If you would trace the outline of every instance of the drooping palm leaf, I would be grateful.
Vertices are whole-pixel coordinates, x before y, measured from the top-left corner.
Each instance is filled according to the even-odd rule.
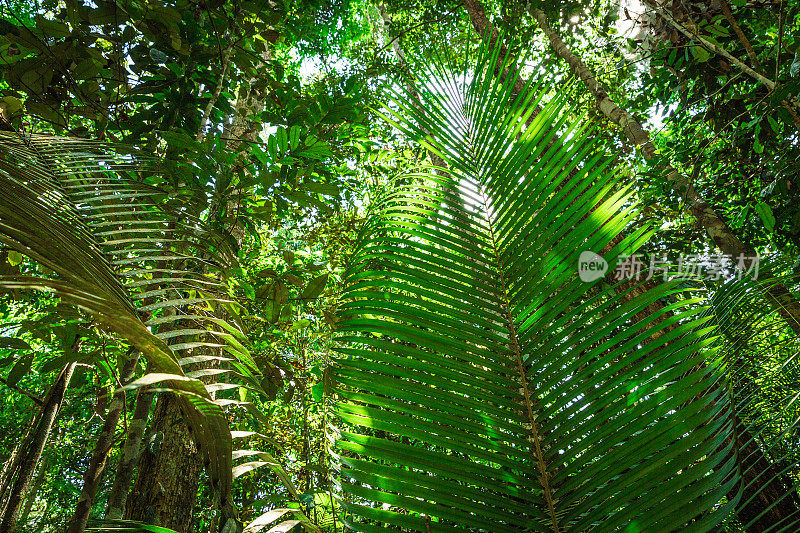
[[[499,48],[485,45],[471,66],[432,68],[418,103],[398,92],[387,107],[390,120],[449,166],[410,175],[377,205],[348,267],[338,329],[343,343],[333,370],[339,422],[338,441],[342,498],[352,530],[369,532],[400,528],[404,531],[639,531],[708,530],[730,511],[720,503],[736,483],[736,465],[727,443],[731,434],[730,404],[707,354],[714,340],[697,304],[673,281],[643,293],[635,287],[617,291],[599,290],[600,280],[584,284],[576,273],[581,251],[602,252],[613,269],[618,255],[633,253],[649,234],[645,227],[618,238],[636,216],[634,198],[593,143],[593,130],[581,121],[570,121],[561,96],[546,101],[540,88],[527,87],[521,96],[493,76]],[[636,315],[658,300],[674,303],[642,318]],[[525,125],[537,102],[544,110]]]
[[[182,365],[198,361],[198,356],[178,358],[183,351],[199,347],[222,348],[234,356],[229,361],[247,381],[258,383],[255,364],[241,341],[243,334],[220,318],[219,307],[232,304],[215,275],[230,261],[223,239],[207,230],[201,222],[168,202],[169,194],[136,178],[132,173],[148,166],[142,160],[113,150],[102,144],[75,139],[1,133],[0,138],[0,242],[24,254],[55,273],[53,277],[8,276],[0,278],[0,287],[48,289],[67,302],[88,311],[107,329],[132,344],[146,356],[154,371],[136,382],[133,386],[158,383],[181,393],[178,399],[205,457],[213,486],[221,493],[224,506],[232,481],[232,442],[228,422],[219,400],[215,401],[199,377],[208,371],[184,372]],[[219,355],[206,355],[199,359],[219,359]]]
[[[307,531],[314,533],[321,533],[320,529],[310,521],[306,515],[298,509],[278,508],[263,513],[244,526],[241,533],[286,533],[295,530],[296,526],[301,526]],[[144,524],[138,522],[125,520],[102,520],[92,524],[87,530],[99,533],[177,533],[173,530],[166,528]],[[229,527],[229,531],[234,530]]]
[[[179,199],[133,175],[156,176],[150,161],[108,145],[78,139],[0,134],[0,179],[4,188],[0,196],[0,241],[25,254],[59,274],[53,279],[10,277],[0,279],[2,286],[53,290],[65,300],[91,312],[100,322],[144,352],[155,370],[125,387],[158,386],[181,393],[179,400],[208,463],[212,481],[220,493],[222,508],[235,476],[265,465],[275,472],[297,502],[301,498],[279,461],[259,450],[232,450],[232,439],[244,432],[231,432],[222,408],[235,403],[255,412],[257,407],[248,402],[216,397],[217,392],[242,386],[263,392],[259,370],[249,352],[245,335],[224,319],[236,304],[227,295],[218,275],[236,263],[224,237],[187,212]],[[311,532],[318,529],[298,510],[293,517]],[[260,460],[234,466],[232,462],[255,456]],[[236,382],[224,382],[217,379],[229,373],[235,375]],[[213,376],[216,381],[205,385],[199,378]]]

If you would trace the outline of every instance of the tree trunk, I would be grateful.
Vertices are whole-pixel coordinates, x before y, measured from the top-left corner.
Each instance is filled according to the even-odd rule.
[[[154,412],[152,437],[142,455],[141,464],[126,514],[126,518],[171,528],[181,533],[188,532],[191,528],[201,469],[201,455],[198,451],[173,395],[161,393]],[[241,143],[256,141],[260,130],[259,124],[250,120],[249,115],[260,111],[264,108],[265,89],[258,91],[253,89],[253,83],[243,83],[237,96],[235,120],[226,126],[223,133],[229,150],[236,151]],[[240,247],[245,237],[244,227],[238,223],[237,216],[241,206],[241,191],[236,189],[225,205],[214,205],[211,209],[224,209],[227,216],[225,228],[231,235]],[[224,527],[235,514],[230,501],[223,505],[220,527]],[[263,54],[261,68],[266,68],[271,53],[268,48]],[[198,139],[202,138],[202,129],[198,134]]]
[[[125,391],[117,390],[114,394],[104,423],[97,436],[95,448],[91,458],[90,463],[84,476],[84,482],[78,502],[67,533],[82,533],[86,526],[98,487],[105,469],[106,462],[113,442],[117,425],[125,406]],[[123,367],[120,378],[122,386],[127,384],[133,376],[139,357],[139,353],[127,359]],[[101,395],[105,392],[101,389]]]
[[[25,432],[21,440],[16,445],[7,461],[3,464],[2,473],[0,473],[0,513],[2,512],[3,504],[6,500],[6,496],[11,487],[20,462],[24,455],[23,451],[24,445],[27,441],[36,424],[38,412],[30,419]]]
[[[125,442],[121,451],[113,486],[109,495],[105,518],[110,519],[122,519],[125,510],[127,497],[133,475],[141,454],[141,445],[155,393],[146,390],[140,389],[138,393],[134,414],[128,424],[128,431]]]
[[[59,411],[76,365],[76,362],[70,362],[62,370],[50,390],[43,406],[34,430],[22,451],[24,455],[20,461],[18,471],[0,520],[0,533],[13,533],[16,527],[20,508],[27,492],[36,467],[46,443],[56,417]]]
[[[4,464],[0,477],[0,511],[2,511],[2,503],[6,501],[6,495],[13,483],[14,475],[18,469],[19,463],[23,455],[22,451],[23,445],[30,435],[30,426],[21,440],[17,443],[10,456]],[[34,423],[36,417],[34,417]]]
[[[148,412],[153,397],[141,397],[137,405],[135,418],[141,417],[142,427],[126,441],[124,453],[120,460],[120,468],[125,470],[115,481],[113,500],[109,498],[109,512],[115,513],[108,518],[116,518],[124,512],[124,518],[136,520],[146,524],[166,527],[181,533],[190,532],[202,465],[202,459],[176,397],[173,393],[159,393],[154,411],[151,427],[145,440],[144,449],[140,455],[137,440],[142,441],[139,431],[144,432]],[[160,325],[158,332],[162,333],[183,327],[178,320]],[[137,462],[139,468],[133,487],[125,502],[130,479]],[[175,308],[166,308],[164,312],[173,315],[177,314]]]
[[[156,404],[153,419],[153,426],[141,457],[139,472],[130,497],[126,518],[172,529],[180,533],[190,533],[202,466],[202,457],[192,437],[173,393],[161,393]]]
[[[30,512],[43,482],[45,472],[48,470],[50,461],[47,455],[42,461],[35,479],[31,488],[28,494],[23,508],[18,521],[17,531],[20,533],[24,533]]]

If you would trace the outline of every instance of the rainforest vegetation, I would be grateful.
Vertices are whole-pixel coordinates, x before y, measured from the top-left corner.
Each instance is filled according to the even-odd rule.
[[[0,0],[0,533],[150,532],[155,533],[420,532],[799,532],[800,516],[800,3],[792,0]]]

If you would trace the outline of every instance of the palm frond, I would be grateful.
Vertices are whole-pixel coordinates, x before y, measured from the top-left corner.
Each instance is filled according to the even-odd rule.
[[[100,324],[140,350],[156,373],[137,380],[132,386],[157,383],[181,393],[178,399],[205,457],[212,482],[225,502],[232,482],[232,441],[225,412],[198,378],[184,372],[183,365],[193,361],[193,357],[179,359],[181,353],[198,347],[222,348],[234,356],[229,361],[248,382],[258,383],[256,366],[243,343],[244,334],[220,318],[222,307],[235,305],[216,276],[233,260],[221,236],[214,234],[172,200],[170,195],[140,178],[137,173],[148,168],[148,162],[103,144],[76,139],[2,133],[0,137],[0,242],[34,260],[56,274],[48,277],[10,276],[0,277],[0,286],[7,288],[28,288],[52,291],[64,301],[91,313]]]
[[[321,533],[320,529],[310,521],[306,515],[298,509],[278,508],[263,513],[243,527],[242,533],[287,533],[300,526],[306,531],[314,533]],[[91,523],[87,531],[102,533],[177,533],[173,530],[158,526],[149,525],[127,520],[98,520]],[[234,528],[228,528],[223,531],[234,531]]]
[[[713,317],[726,341],[719,355],[728,378],[734,416],[734,446],[741,477],[738,485],[739,498],[736,519],[741,527],[748,531],[796,531],[800,526],[800,469],[796,459],[799,450],[796,436],[800,420],[798,389],[800,382],[800,343],[792,330],[775,312],[766,296],[774,286],[797,287],[797,278],[791,274],[791,267],[781,263],[780,258],[767,257],[760,260],[760,267],[780,275],[763,280],[742,276],[723,280],[715,286],[711,304]]]
[[[673,281],[644,292],[639,286],[618,291],[600,290],[602,280],[584,284],[576,273],[581,251],[601,252],[613,270],[619,255],[630,255],[652,234],[648,228],[629,229],[636,216],[635,197],[614,172],[609,158],[593,145],[594,129],[584,121],[569,119],[564,98],[530,85],[519,95],[493,75],[500,48],[485,44],[471,66],[444,66],[418,76],[432,82],[421,89],[419,106],[398,89],[385,109],[387,118],[448,165],[404,176],[402,183],[378,203],[348,266],[338,328],[342,353],[334,365],[341,497],[349,527],[356,531],[626,531],[709,530],[731,511],[722,503],[737,480],[736,464],[730,453],[730,403],[713,360],[714,329],[689,290]],[[673,302],[642,318],[635,318],[655,301]],[[537,104],[543,110],[528,122]]]

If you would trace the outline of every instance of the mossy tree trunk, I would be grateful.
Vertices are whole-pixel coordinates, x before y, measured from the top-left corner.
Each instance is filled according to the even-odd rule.
[[[142,452],[141,448],[148,418],[155,394],[145,389],[140,389],[137,396],[136,405],[133,415],[129,421],[127,435],[121,451],[113,485],[108,497],[107,508],[105,518],[110,519],[121,519],[124,514],[129,489]]]
[[[190,533],[202,466],[202,459],[173,393],[161,393],[157,401],[153,418],[153,426],[146,440],[139,464],[139,474],[129,497],[127,512],[125,518],[172,529],[180,533]]]
[[[125,407],[126,394],[123,390],[119,390],[114,393],[103,425],[97,435],[95,448],[84,476],[82,490],[67,533],[82,533],[85,529],[96,494],[105,469],[107,459],[112,446],[117,425]],[[128,358],[123,367],[120,379],[122,385],[127,384],[132,378],[139,358],[138,354]]]
[[[0,517],[0,533],[14,533],[18,522],[20,510],[30,487],[37,465],[41,456],[62,403],[76,366],[76,362],[69,362],[60,372],[49,392],[39,415],[34,428],[21,451],[22,455],[10,493]]]

